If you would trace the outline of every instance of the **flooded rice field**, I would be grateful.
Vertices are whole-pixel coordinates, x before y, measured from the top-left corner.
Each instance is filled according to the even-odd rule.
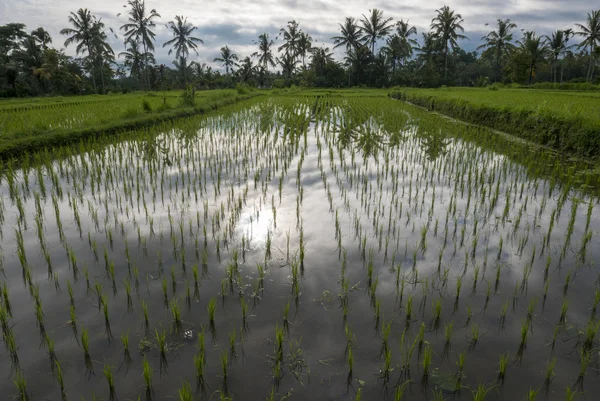
[[[581,165],[563,163],[555,156],[384,98],[315,96],[284,96],[255,100],[207,116],[178,121],[111,139],[104,138],[57,150],[41,152],[24,161],[9,163],[0,176],[0,323],[3,333],[0,351],[1,394],[25,400],[194,400],[199,399],[266,400],[570,400],[598,395],[600,272],[598,178],[581,171]]]

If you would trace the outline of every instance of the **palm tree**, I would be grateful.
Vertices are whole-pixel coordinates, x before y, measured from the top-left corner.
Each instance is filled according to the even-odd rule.
[[[352,17],[346,17],[344,24],[339,24],[340,28],[341,35],[330,38],[334,41],[334,49],[341,46],[345,46],[347,53],[351,48],[356,48],[359,44],[361,36],[361,32],[360,28],[357,24],[357,21]]]
[[[305,67],[305,58],[307,54],[309,54],[312,48],[312,37],[304,32],[300,32],[297,45],[297,55],[302,58],[302,63],[304,69]]]
[[[587,80],[591,82],[593,78],[594,68],[594,48],[600,44],[600,9],[587,14],[586,24],[575,24],[581,30],[575,33],[576,35],[584,37],[584,39],[579,46],[581,48],[589,47],[589,62],[588,71],[586,76]]]
[[[118,57],[124,56],[124,65],[130,69],[130,76],[135,76],[139,86],[141,83],[141,75],[143,68],[145,64],[150,62],[155,63],[154,57],[152,53],[144,53],[140,50],[138,40],[132,39],[125,44],[129,46],[128,47],[125,52],[118,53]]]
[[[390,62],[392,67],[392,74],[394,74],[397,66],[400,60],[403,56],[403,50],[402,43],[400,38],[396,33],[386,40],[386,45],[380,49],[381,51],[386,57]]]
[[[311,49],[312,57],[311,62],[313,70],[314,69],[316,76],[324,75],[327,65],[334,63],[333,55],[328,47],[322,48],[318,48],[316,47]]]
[[[234,65],[238,64],[234,61],[237,61],[239,56],[226,46],[220,49],[221,53],[221,57],[213,59],[215,62],[219,62],[224,64],[226,70],[226,74],[228,75],[231,67],[231,70]]]
[[[252,59],[248,56],[241,61],[239,70],[237,71],[240,81],[246,83],[251,80],[256,72],[256,68],[253,64]]]
[[[417,30],[415,26],[410,26],[409,21],[405,21],[401,19],[396,24],[396,34],[400,40],[400,47],[402,50],[402,55],[401,57],[403,65],[405,65],[407,59],[413,55],[413,50],[419,46],[416,40],[410,37],[417,34]]]
[[[185,72],[187,65],[187,59],[190,49],[197,53],[198,44],[203,44],[202,39],[192,36],[193,32],[198,28],[187,22],[187,19],[182,16],[175,16],[175,21],[169,21],[166,26],[173,33],[173,38],[163,44],[163,48],[167,46],[172,46],[168,53],[170,56],[175,49],[176,58],[179,59],[180,70],[182,74],[182,78],[184,85],[186,82]]]
[[[268,67],[270,64],[273,68],[275,65],[275,61],[270,47],[274,44],[274,41],[269,39],[269,33],[264,33],[259,35],[257,45],[258,43],[259,51],[252,54],[252,57],[258,57],[258,64],[262,67],[268,72]]]
[[[365,71],[372,60],[372,54],[370,50],[367,45],[363,45],[359,44],[357,47],[350,50],[345,58],[345,60],[349,70],[352,69],[356,77],[356,84],[362,83],[362,79],[364,76]]]
[[[40,44],[43,50],[45,50],[48,48],[48,44],[53,42],[50,34],[44,29],[45,28],[40,27],[31,32],[31,36]]]
[[[498,18],[497,23],[497,29],[490,32],[481,38],[485,43],[478,47],[477,49],[485,49],[493,53],[494,61],[495,65],[493,73],[493,79],[495,83],[498,71],[499,72],[501,60],[507,56],[516,47],[511,43],[513,39],[513,35],[510,29],[514,29],[518,26],[509,19],[502,20]]]
[[[154,51],[154,46],[155,34],[152,30],[156,25],[153,20],[156,18],[160,18],[160,15],[154,8],[147,12],[145,0],[129,0],[128,3],[130,7],[128,20],[129,22],[121,26],[120,29],[125,31],[125,42],[127,42],[134,38],[140,41],[144,49],[144,53],[148,53],[150,51]],[[148,65],[146,64],[147,89],[150,89],[149,75],[147,69]]]
[[[444,70],[444,80],[447,76],[448,56],[448,51],[451,46],[453,50],[458,46],[457,39],[469,39],[465,36],[457,32],[464,32],[464,29],[461,24],[464,20],[460,14],[457,14],[446,5],[436,11],[438,15],[432,19],[431,28],[437,38],[444,46],[444,57],[445,61]]]
[[[382,38],[390,33],[392,27],[391,23],[393,18],[384,19],[383,15],[383,11],[377,9],[368,10],[372,13],[368,17],[363,14],[363,17],[361,21],[362,25],[361,30],[363,35],[362,39],[365,43],[370,44],[372,54],[374,54],[375,45],[377,40]]]
[[[68,35],[69,37],[65,40],[64,45],[66,47],[73,43],[77,43],[76,50],[76,54],[87,52],[88,56],[92,56],[93,52],[93,46],[94,34],[93,30],[95,22],[95,19],[89,10],[80,8],[76,13],[71,12],[68,19],[73,28],[65,28],[60,31],[60,35]],[[94,88],[94,92],[97,93],[95,78],[95,70],[92,68],[92,80]]]
[[[531,31],[525,32],[522,40],[517,42],[520,46],[522,52],[527,57],[529,70],[529,80],[528,78],[529,85],[531,85],[534,73],[537,68],[537,65],[541,62],[546,61],[549,51],[545,40],[541,37],[535,35],[535,32]]]
[[[104,70],[107,64],[113,63],[115,59],[114,56],[114,52],[107,40],[107,36],[104,30],[104,23],[97,19],[94,24],[92,30],[92,48],[93,50],[89,57],[90,58],[89,62],[93,65],[93,68],[100,68],[101,81],[102,87],[102,92],[104,95],[105,91]]]
[[[571,31],[570,29],[568,30],[557,30],[550,35],[552,36],[545,36],[546,41],[550,52],[552,56],[551,65],[551,73],[553,82],[557,82],[557,70],[559,59],[571,46],[567,45],[570,37]]]
[[[299,24],[294,20],[288,22],[287,28],[281,28],[280,33],[283,37],[284,43],[278,48],[278,52],[284,50],[286,54],[288,54],[294,62],[298,53],[298,45],[301,35],[301,31],[299,28]]]
[[[293,74],[296,69],[298,62],[295,57],[291,52],[286,51],[282,57],[275,60],[281,66],[283,75],[288,79],[292,79],[291,78]]]

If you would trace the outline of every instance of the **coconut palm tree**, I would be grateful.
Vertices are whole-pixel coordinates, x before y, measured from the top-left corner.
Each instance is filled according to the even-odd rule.
[[[521,50],[528,60],[529,74],[529,78],[528,80],[530,86],[536,69],[539,63],[546,61],[549,54],[549,50],[545,39],[536,35],[534,31],[526,31],[524,35],[523,39],[517,42],[519,45]]]
[[[300,39],[301,35],[301,31],[298,23],[294,20],[288,22],[287,28],[283,28],[279,31],[281,36],[282,34],[284,42],[277,50],[281,52],[282,50],[291,57],[291,59],[295,61],[299,50],[298,46]],[[293,63],[295,67],[296,63]]]
[[[258,42],[254,42],[259,46],[259,51],[252,54],[252,57],[258,57],[258,64],[262,67],[268,72],[268,66],[275,67],[275,61],[271,48],[275,41],[269,39],[269,33],[264,33],[258,36]]]
[[[92,48],[93,50],[89,57],[89,62],[93,65],[92,69],[99,69],[101,78],[102,92],[104,95],[105,89],[104,72],[105,68],[115,61],[114,52],[107,40],[107,35],[104,30],[105,24],[100,20],[96,20],[92,28]]]
[[[286,51],[281,58],[277,58],[276,61],[281,67],[283,76],[290,80],[296,69],[298,62],[295,57],[291,52]]]
[[[386,40],[386,45],[381,48],[381,52],[386,56],[386,58],[390,63],[392,67],[392,74],[395,74],[396,68],[404,54],[402,44],[400,37],[396,33]]]
[[[160,18],[160,14],[154,9],[147,11],[145,0],[129,0],[128,5],[130,6],[128,22],[121,26],[120,29],[125,31],[125,43],[133,39],[139,40],[143,47],[144,53],[152,52],[155,49],[154,44],[156,34],[152,30],[156,25],[153,19]],[[150,90],[150,84],[149,75],[147,70],[148,64],[145,65],[147,82],[147,89]]]
[[[345,47],[347,52],[353,48],[357,47],[359,45],[361,37],[361,32],[360,28],[357,24],[357,21],[352,17],[346,17],[344,24],[339,24],[341,35],[330,38],[334,41],[334,49],[343,46]]]
[[[416,40],[410,37],[417,34],[417,30],[415,26],[410,26],[409,21],[405,21],[401,19],[396,24],[396,34],[400,40],[400,47],[402,50],[401,60],[403,65],[405,65],[407,60],[413,55],[413,50],[417,48],[418,44]]]
[[[143,53],[137,40],[133,39],[126,43],[127,47],[126,51],[119,53],[117,57],[124,57],[124,65],[130,69],[130,76],[136,77],[139,86],[141,83],[141,76],[145,63],[155,63],[154,57],[152,53]]]
[[[94,46],[94,34],[95,36],[94,28],[96,20],[89,10],[80,8],[76,13],[71,12],[68,18],[69,23],[72,25],[72,28],[65,28],[60,31],[60,35],[68,35],[68,38],[64,41],[64,46],[67,47],[76,42],[76,54],[88,53],[88,57],[92,57]],[[91,69],[94,92],[97,92],[95,77],[95,68]]]
[[[349,71],[350,69],[354,72],[357,84],[362,82],[369,64],[373,60],[372,54],[370,50],[367,45],[359,44],[357,47],[350,50],[345,58],[346,66],[347,64]]]
[[[600,9],[587,14],[587,19],[585,25],[581,24],[575,24],[581,30],[574,33],[585,38],[579,45],[580,48],[589,48],[589,60],[588,71],[586,77],[588,81],[592,82],[594,71],[594,50],[600,43]]]
[[[247,83],[252,79],[256,72],[256,67],[253,63],[251,58],[247,55],[240,64],[240,67],[237,73],[241,82]]]
[[[304,32],[300,32],[297,45],[297,56],[302,57],[302,65],[304,69],[306,67],[305,62],[305,58],[307,54],[309,54],[312,48],[312,37]]]
[[[48,44],[53,42],[52,41],[52,37],[44,28],[40,27],[31,32],[31,36],[40,44],[42,49],[45,50],[48,48]]]
[[[457,39],[468,39],[467,37],[457,32],[464,32],[462,25],[463,20],[461,15],[456,13],[446,5],[436,11],[437,13],[436,17],[432,19],[431,27],[437,39],[443,44],[444,60],[444,80],[447,76],[448,64],[448,51],[451,46],[453,50],[458,46]]]
[[[393,18],[383,18],[383,11],[376,9],[371,9],[368,17],[363,14],[361,22],[362,26],[361,28],[362,36],[362,40],[366,43],[370,45],[371,51],[374,54],[375,45],[377,40],[380,39],[389,34],[392,29],[392,25],[391,25]]]
[[[180,71],[182,75],[182,79],[184,86],[186,83],[185,71],[187,66],[187,59],[190,49],[194,51],[197,55],[198,44],[203,44],[204,42],[200,38],[192,36],[193,32],[198,28],[187,22],[187,18],[180,16],[175,16],[175,21],[169,21],[166,26],[172,32],[173,38],[163,44],[163,48],[167,46],[172,46],[168,53],[170,56],[174,50],[180,67]]]
[[[550,35],[552,36],[545,36],[545,39],[552,57],[551,60],[551,74],[553,82],[557,82],[557,77],[559,58],[565,54],[572,45],[567,45],[572,31],[570,30],[557,30]]]
[[[335,63],[333,58],[333,54],[328,47],[322,48],[315,47],[310,50],[312,55],[311,62],[312,68],[314,69],[316,76],[324,75],[326,67],[330,64]]]
[[[226,70],[226,74],[229,75],[230,69],[233,70],[233,66],[238,65],[235,61],[239,60],[237,54],[227,47],[229,46],[225,46],[220,49],[221,53],[221,57],[215,58],[214,61],[219,62],[223,64]]]
[[[487,35],[481,38],[485,43],[479,46],[477,49],[485,49],[493,54],[494,62],[493,79],[496,83],[497,74],[500,72],[501,60],[505,58],[515,47],[512,43],[513,37],[511,30],[516,28],[518,26],[509,19],[502,20],[498,18],[497,23],[497,29],[489,32]]]

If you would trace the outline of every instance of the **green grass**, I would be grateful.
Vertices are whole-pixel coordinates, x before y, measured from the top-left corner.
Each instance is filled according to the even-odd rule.
[[[479,88],[454,88],[426,89],[398,88],[391,91],[390,95],[440,113],[468,122],[493,128],[554,149],[564,153],[584,157],[600,157],[600,115],[597,111],[600,107],[600,92],[581,92],[511,89],[492,90]]]
[[[168,108],[160,108],[163,99],[160,93],[149,93],[144,96],[116,95],[109,101],[92,100],[82,101],[80,97],[72,97],[73,101],[63,103],[60,107],[52,103],[11,107],[7,103],[0,111],[0,159],[7,159],[11,157],[21,157],[23,153],[51,146],[60,146],[103,134],[114,134],[148,126],[152,126],[163,121],[202,113],[255,96],[257,92],[247,95],[237,95],[234,91],[219,90],[203,92],[194,107],[183,107],[176,96],[167,97]],[[148,113],[142,109],[143,100],[148,100],[153,111]]]
[[[408,93],[423,96],[430,96],[441,99],[459,99],[478,104],[498,108],[514,108],[535,111],[549,111],[567,118],[579,117],[589,123],[600,124],[600,113],[596,112],[600,109],[600,92],[582,92],[516,89],[504,88],[497,90],[490,90],[486,88],[457,88],[425,89],[413,89],[406,88],[401,90]]]

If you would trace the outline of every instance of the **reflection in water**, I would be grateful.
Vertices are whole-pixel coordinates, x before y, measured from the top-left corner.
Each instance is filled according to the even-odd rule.
[[[431,400],[434,388],[459,401],[472,399],[467,388],[455,393],[458,384],[470,388],[497,380],[498,361],[521,354],[520,364],[509,364],[498,399],[522,399],[531,386],[543,385],[547,362],[558,356],[551,392],[573,385],[580,367],[581,343],[594,349],[598,340],[583,337],[593,326],[599,250],[593,245],[600,227],[597,199],[562,186],[558,180],[544,178],[544,167],[515,163],[503,153],[481,147],[462,137],[458,127],[417,120],[418,112],[390,100],[306,96],[255,101],[251,107],[202,118],[187,119],[123,137],[116,143],[90,142],[77,149],[36,156],[37,161],[20,169],[10,165],[0,187],[1,264],[12,316],[4,314],[32,398],[60,399],[61,390],[49,366],[50,347],[60,364],[69,398],[107,398],[110,394],[103,371],[112,369],[118,399],[135,399],[144,391],[143,360],[155,371],[152,383],[155,399],[176,398],[182,382],[196,383],[207,399],[226,389],[233,399],[264,400],[272,390],[278,399],[354,399],[359,387],[365,399],[390,398],[409,375],[414,381],[405,388],[414,400]],[[592,377],[593,359],[582,384],[593,395],[600,389]],[[15,393],[12,381],[0,383],[2,394]],[[0,370],[11,372],[11,358],[0,360]],[[88,353],[82,350],[82,331],[89,335]],[[348,357],[350,348],[354,367],[350,375]],[[40,320],[47,336],[40,340]],[[9,305],[2,295],[0,309]]]

